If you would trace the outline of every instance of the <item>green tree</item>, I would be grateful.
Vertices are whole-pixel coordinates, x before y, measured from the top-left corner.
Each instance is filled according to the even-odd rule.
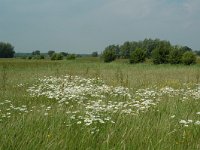
[[[75,60],[76,59],[76,55],[74,54],[70,54],[67,56],[67,60]]]
[[[152,53],[152,57],[154,64],[164,64],[168,63],[168,59],[171,48],[171,46],[169,42],[165,41],[161,41],[158,46],[154,49]]]
[[[0,58],[13,58],[15,53],[14,48],[10,43],[8,43],[0,42]]]
[[[184,53],[182,57],[182,60],[183,64],[188,65],[195,64],[196,63],[196,59],[197,59],[195,54],[191,51],[188,51]]]
[[[169,56],[169,63],[174,64],[180,64],[181,62],[181,61],[183,54],[182,50],[181,50],[177,47],[175,47],[170,51]]]
[[[59,53],[65,57],[69,54],[65,52],[61,52]]]
[[[109,45],[111,46],[106,47],[104,51],[103,52],[103,56],[102,54],[104,61],[105,62],[109,62],[113,61],[117,58],[117,54],[118,46],[113,45]]]
[[[51,56],[51,60],[62,60],[63,59],[63,55],[60,53],[55,53]]]
[[[49,57],[51,57],[55,52],[56,51],[50,50],[48,52]]]
[[[98,52],[92,52],[91,56],[94,57],[98,57]]]
[[[40,55],[40,51],[38,50],[34,51],[32,53],[33,57],[35,55]]]
[[[124,42],[124,44],[120,46],[120,56],[123,58],[129,58],[130,56],[131,47],[131,43],[129,41],[125,41],[127,42]]]
[[[131,53],[130,58],[130,63],[140,63],[145,61],[146,55],[145,51],[141,48],[136,48],[136,50]]]
[[[200,56],[200,51],[197,50],[195,51],[196,55]]]

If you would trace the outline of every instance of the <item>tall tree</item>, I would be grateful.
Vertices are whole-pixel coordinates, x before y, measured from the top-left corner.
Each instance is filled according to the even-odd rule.
[[[120,46],[121,57],[124,58],[129,58],[130,56],[130,52],[131,46],[130,42],[126,41],[123,45]]]
[[[55,52],[56,51],[50,50],[48,52],[49,57],[51,57]]]
[[[14,57],[15,51],[14,52],[14,47],[9,43],[0,42],[0,58],[10,58]]]
[[[34,51],[33,50],[32,55],[40,55],[40,51],[38,50]]]

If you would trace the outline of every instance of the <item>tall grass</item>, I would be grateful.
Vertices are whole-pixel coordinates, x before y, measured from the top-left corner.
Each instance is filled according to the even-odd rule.
[[[82,58],[75,60],[52,61],[44,60],[0,60],[1,80],[0,105],[0,149],[11,149],[15,150],[20,149],[92,149],[149,149],[200,149],[200,126],[196,125],[192,125],[185,127],[178,122],[183,119],[200,120],[200,115],[195,114],[200,111],[199,99],[197,100],[191,98],[187,100],[183,101],[183,97],[179,95],[172,97],[166,94],[156,106],[152,107],[147,111],[136,115],[123,115],[120,111],[110,114],[116,123],[107,123],[88,126],[78,124],[73,122],[65,111],[74,110],[80,110],[80,116],[83,111],[80,105],[74,104],[73,108],[66,106],[60,106],[55,99],[49,99],[44,96],[36,97],[31,97],[27,90],[27,88],[35,84],[39,78],[46,76],[52,76],[59,77],[67,74],[73,76],[75,75],[87,78],[100,78],[104,80],[107,85],[114,86],[124,86],[130,88],[133,93],[137,90],[154,87],[162,88],[168,86],[178,89],[182,88],[184,83],[192,87],[199,83],[200,73],[200,69],[199,65],[189,66],[177,65],[173,66],[169,65],[159,65],[143,64],[131,65],[125,62],[115,62],[107,64],[103,63],[96,58],[88,59]],[[108,96],[109,100],[116,101],[118,100]],[[12,106],[20,108],[18,109],[13,109]],[[48,106],[52,108],[47,110]],[[97,99],[91,99],[94,101]]]

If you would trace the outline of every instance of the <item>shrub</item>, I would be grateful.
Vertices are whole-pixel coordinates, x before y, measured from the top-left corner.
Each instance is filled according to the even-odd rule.
[[[98,52],[94,52],[90,55],[93,57],[98,57]]]
[[[37,60],[46,58],[43,56],[45,55],[34,55],[34,56],[30,58],[34,59],[38,59]]]
[[[196,56],[192,51],[188,51],[183,54],[182,59],[183,64],[188,65],[195,64],[196,62]]]
[[[28,56],[27,60],[28,58],[29,60],[32,59],[32,56]]]
[[[50,50],[48,52],[49,57],[53,57],[52,56],[55,52],[56,51]]]
[[[156,64],[164,64],[168,63],[168,59],[171,48],[172,48],[169,42],[161,41],[158,46],[154,49],[152,53],[153,63]]]
[[[74,54],[70,54],[67,56],[67,60],[75,60],[76,59],[76,55]]]
[[[183,54],[181,50],[177,48],[174,48],[174,49],[170,51],[169,56],[169,63],[174,64],[180,64],[181,63],[181,59]]]
[[[144,50],[140,48],[136,48],[136,50],[131,53],[130,58],[130,63],[140,63],[145,61],[146,55],[145,51]]]
[[[104,62],[111,62],[115,60],[116,58],[115,52],[112,50],[105,50],[103,53]]]
[[[156,49],[153,50],[152,55],[153,63],[156,64],[164,64],[168,63],[168,59],[169,55],[168,57],[169,54],[169,50],[156,48]]]
[[[8,43],[0,42],[0,58],[13,58],[15,53],[14,48],[10,43]]]
[[[63,55],[60,53],[55,53],[51,56],[51,60],[62,60],[63,59]]]

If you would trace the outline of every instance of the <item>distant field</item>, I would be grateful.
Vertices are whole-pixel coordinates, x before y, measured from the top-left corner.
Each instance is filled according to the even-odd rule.
[[[148,149],[191,149],[200,149],[200,64],[190,66],[178,65],[153,65],[150,63],[131,65],[127,60],[120,60],[110,63],[104,63],[97,58],[91,58],[85,57],[74,60],[64,60],[60,61],[40,60],[6,59],[0,59],[0,149],[70,149],[139,149],[143,150]]]

